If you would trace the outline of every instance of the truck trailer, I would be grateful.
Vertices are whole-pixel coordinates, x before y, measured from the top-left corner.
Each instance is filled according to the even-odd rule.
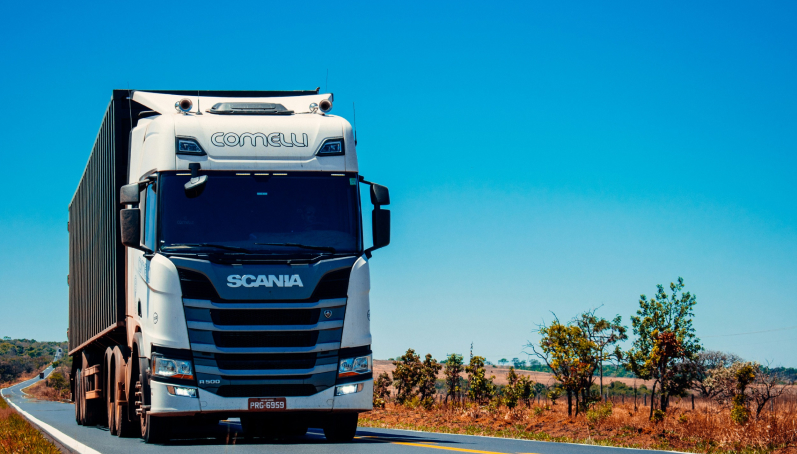
[[[245,436],[301,436],[311,427],[322,427],[328,441],[351,441],[356,431],[358,413],[372,410],[373,384],[370,323],[369,262],[373,251],[390,243],[389,193],[386,187],[367,181],[358,170],[355,133],[347,120],[331,114],[333,95],[310,91],[152,91],[114,90],[85,169],[69,207],[69,354],[72,358],[71,391],[77,425],[106,425],[113,436],[141,436],[147,443],[168,441],[173,427],[210,424],[238,416]],[[367,188],[370,194],[372,246],[365,247],[360,192]]]

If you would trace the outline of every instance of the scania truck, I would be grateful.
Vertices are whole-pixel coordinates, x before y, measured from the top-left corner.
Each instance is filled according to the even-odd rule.
[[[87,165],[69,207],[69,354],[73,359],[72,394],[77,425],[106,425],[113,436],[142,436],[147,443],[167,441],[175,427],[214,424],[226,418],[239,418],[245,436],[301,436],[311,427],[322,427],[327,440],[350,441],[356,432],[358,413],[372,409],[373,386],[369,297],[369,262],[374,250],[390,244],[389,194],[386,187],[367,181],[359,172],[355,133],[347,120],[330,114],[334,96],[317,91],[148,91],[114,90]],[[370,198],[372,243],[366,248],[360,192],[368,190]]]

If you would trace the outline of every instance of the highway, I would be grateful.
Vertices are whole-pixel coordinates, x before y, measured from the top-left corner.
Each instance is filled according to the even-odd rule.
[[[574,454],[615,454],[649,453],[653,451],[484,437],[427,433],[410,431],[363,428],[357,431],[357,436],[353,442],[341,444],[327,443],[320,429],[312,429],[303,437],[285,441],[275,441],[262,439],[246,440],[242,437],[240,425],[236,420],[225,421],[217,426],[180,434],[166,445],[149,445],[137,438],[120,438],[110,435],[106,428],[78,426],[74,420],[74,408],[72,404],[37,400],[24,394],[22,389],[38,381],[37,377],[1,391],[2,395],[16,408],[69,450],[88,454],[105,453],[147,453],[162,452],[200,454],[225,453],[328,453],[355,454],[359,453],[400,454],[459,452],[495,454],[501,453]],[[48,367],[45,376],[52,371]]]

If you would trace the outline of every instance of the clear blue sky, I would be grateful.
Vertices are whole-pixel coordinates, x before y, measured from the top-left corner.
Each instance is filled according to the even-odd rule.
[[[518,2],[515,6],[498,3],[385,3],[191,2],[172,7],[168,2],[101,2],[91,6],[11,2],[2,6],[1,110],[4,197],[0,198],[0,335],[64,340],[67,326],[67,206],[79,179],[112,89],[326,89],[335,93],[335,113],[350,119],[356,101],[361,170],[366,177],[391,187],[394,242],[372,259],[372,325],[375,357],[394,357],[410,347],[439,356],[473,348],[490,359],[518,356],[539,322],[551,320],[550,310],[565,320],[602,303],[601,315],[629,317],[637,308],[639,295],[682,276],[698,298],[695,325],[707,348],[731,351],[750,359],[797,367],[797,83],[797,4],[790,2],[611,3]]]

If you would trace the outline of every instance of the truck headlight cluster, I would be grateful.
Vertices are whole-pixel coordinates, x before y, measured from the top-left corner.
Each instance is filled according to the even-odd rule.
[[[152,360],[152,374],[163,377],[183,379],[194,379],[191,361],[189,360],[185,360],[171,359],[158,356],[154,356]]]
[[[371,366],[372,362],[371,355],[352,358],[347,358],[340,361],[338,376],[339,378],[355,376],[372,372],[371,371]]]

